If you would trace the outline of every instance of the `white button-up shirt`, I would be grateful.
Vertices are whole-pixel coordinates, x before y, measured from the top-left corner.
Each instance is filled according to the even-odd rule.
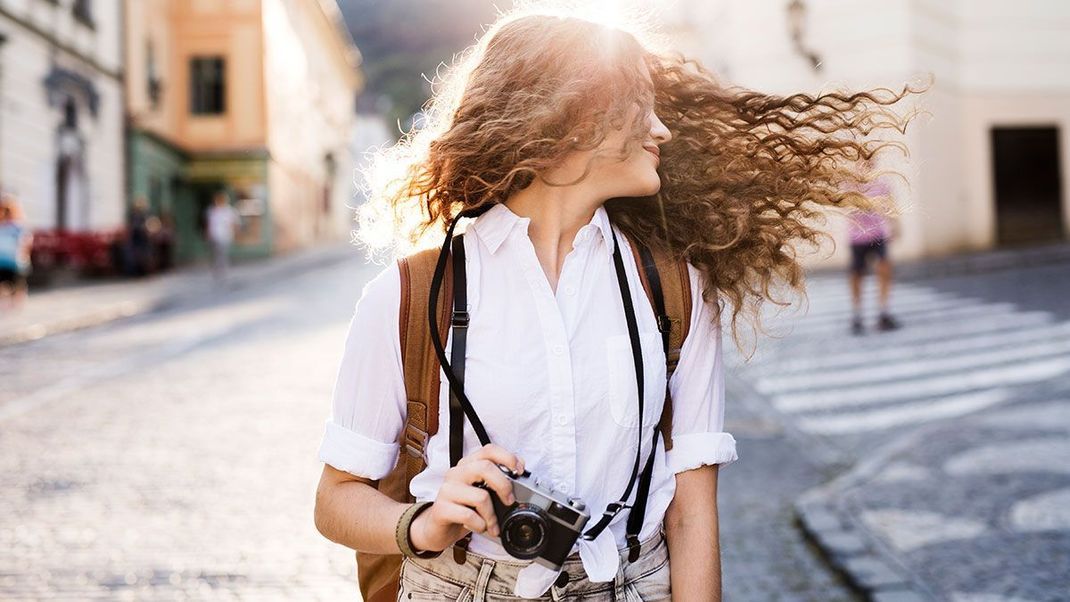
[[[527,232],[530,221],[500,203],[475,220],[464,235],[467,263],[470,322],[468,330],[465,390],[493,442],[520,455],[530,473],[564,494],[583,499],[595,523],[608,504],[617,500],[627,485],[640,436],[636,382],[629,336],[612,258],[611,223],[603,206],[578,232],[563,265],[556,294],[551,288]],[[333,409],[319,453],[322,462],[360,477],[379,480],[392,470],[399,458],[399,436],[404,424],[406,400],[399,336],[400,274],[394,263],[366,285],[351,322],[333,395]],[[720,328],[702,299],[703,275],[689,264],[693,305],[690,330],[669,387],[673,401],[673,448],[667,454],[660,438],[641,539],[656,534],[675,491],[675,474],[704,465],[727,464],[737,459],[735,439],[723,430],[724,386]],[[653,310],[642,286],[630,245],[617,229],[642,344],[645,386],[642,442],[644,463],[649,453],[652,431],[663,410],[666,372],[665,357]],[[427,443],[428,467],[411,481],[410,490],[417,500],[434,500],[449,465],[448,381],[441,375],[439,431]],[[628,512],[624,510],[594,541],[579,540],[576,545],[590,581],[612,581],[618,568]],[[515,593],[528,598],[544,594],[557,575],[534,563],[522,572]],[[511,558],[496,541],[476,534],[469,549],[494,558]],[[465,456],[481,446],[467,420],[464,441]]]

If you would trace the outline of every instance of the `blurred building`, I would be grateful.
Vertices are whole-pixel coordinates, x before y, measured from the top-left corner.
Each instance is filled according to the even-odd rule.
[[[351,152],[354,159],[354,181],[356,189],[354,206],[367,201],[367,183],[364,177],[364,172],[369,166],[372,153],[397,141],[397,136],[392,133],[384,116],[389,113],[389,100],[384,97],[373,98],[365,92],[357,100],[357,124],[350,145]]]
[[[240,256],[261,256],[343,236],[352,227],[348,204],[353,193],[350,144],[355,116],[355,97],[360,85],[359,54],[341,20],[335,0],[126,0],[127,20],[126,41],[130,171],[128,183],[131,198],[145,196],[157,212],[174,220],[178,261],[188,261],[205,254],[204,215],[215,191],[228,190],[244,220],[233,251]]]
[[[1070,3],[1047,0],[1034,2],[915,0],[909,1],[797,0],[754,2],[746,0],[677,0],[663,15],[678,43],[732,83],[772,93],[815,92],[837,86],[852,88],[888,87],[897,90],[931,72],[936,80],[930,91],[901,107],[929,111],[908,128],[909,161],[887,165],[904,171],[910,184],[896,184],[898,202],[910,211],[902,218],[903,232],[894,249],[899,257],[916,258],[1003,246],[1066,240],[1070,231],[1070,201],[1065,184],[1070,167],[1070,43]],[[840,245],[833,262],[844,261],[847,245]]]
[[[122,95],[121,0],[0,0],[0,189],[16,194],[23,204],[29,228],[37,230],[81,231],[114,229],[122,226],[124,217]]]

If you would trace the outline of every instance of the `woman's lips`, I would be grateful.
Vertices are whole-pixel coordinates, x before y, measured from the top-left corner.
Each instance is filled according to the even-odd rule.
[[[657,146],[645,145],[644,149],[652,154],[657,162],[660,163],[660,150]]]

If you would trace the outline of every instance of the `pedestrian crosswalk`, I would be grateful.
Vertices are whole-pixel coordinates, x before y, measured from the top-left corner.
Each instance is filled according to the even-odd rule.
[[[892,295],[893,314],[903,322],[903,328],[889,333],[869,329],[863,336],[850,335],[851,304],[845,281],[827,275],[809,283],[807,302],[802,310],[782,312],[765,320],[765,328],[777,338],[761,338],[754,356],[745,360],[729,339],[725,341],[727,367],[767,398],[775,409],[788,416],[801,430],[822,435],[856,435],[964,416],[1011,400],[1024,388],[1070,375],[1070,322],[1059,322],[1048,312],[1024,311],[1012,304],[957,296],[920,284],[898,284]],[[874,306],[875,286],[864,291],[868,306]],[[864,316],[867,328],[876,322],[875,309]]]

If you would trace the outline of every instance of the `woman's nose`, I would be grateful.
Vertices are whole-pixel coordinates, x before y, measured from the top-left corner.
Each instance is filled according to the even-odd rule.
[[[651,115],[651,135],[658,145],[664,144],[670,141],[672,137],[670,130],[665,125],[656,114],[652,112]]]

